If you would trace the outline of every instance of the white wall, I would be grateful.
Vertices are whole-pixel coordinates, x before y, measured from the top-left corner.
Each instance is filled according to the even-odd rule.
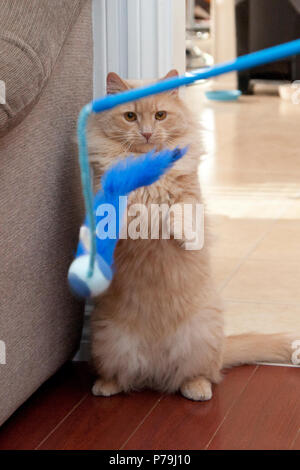
[[[124,78],[154,78],[162,76],[172,68],[177,68],[181,73],[185,73],[185,0],[93,0],[94,59],[94,84],[95,96],[99,96],[105,93],[105,78],[108,72],[113,71],[119,74]]]
[[[213,55],[215,63],[218,63],[236,58],[235,24],[234,5],[234,0],[212,0],[212,24],[213,46]]]

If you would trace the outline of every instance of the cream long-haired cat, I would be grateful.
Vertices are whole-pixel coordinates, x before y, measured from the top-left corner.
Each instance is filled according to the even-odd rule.
[[[186,250],[188,240],[172,237],[168,239],[129,239],[119,241],[115,253],[115,273],[111,286],[97,301],[92,316],[92,358],[98,377],[92,389],[94,395],[108,396],[124,391],[149,387],[168,392],[180,391],[185,397],[195,400],[209,400],[212,395],[212,384],[220,381],[222,368],[241,363],[250,363],[257,360],[274,361],[291,361],[291,340],[280,335],[246,335],[224,338],[222,308],[211,277],[209,256],[207,242],[200,250]],[[132,203],[155,204],[196,204],[202,202],[197,172],[200,149],[195,119],[178,91],[172,91],[127,104],[93,117],[89,126],[89,146],[97,188],[102,173],[119,158],[133,154],[138,155],[154,149],[181,147],[189,146],[187,154],[176,163],[172,170],[157,183],[136,191],[129,199],[128,211]],[[113,72],[107,76],[107,93],[111,94],[140,86],[141,82],[123,80]],[[173,69],[165,78],[178,74]],[[174,222],[173,235],[176,229]]]

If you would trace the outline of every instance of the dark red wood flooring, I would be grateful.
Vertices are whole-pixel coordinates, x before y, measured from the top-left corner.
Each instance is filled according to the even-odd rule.
[[[188,401],[179,395],[166,396],[149,391],[106,398],[93,397],[90,392],[91,378],[87,365],[83,363],[72,363],[65,366],[45,384],[0,428],[0,449],[156,449],[300,449],[300,368],[265,366],[246,366],[235,368],[227,372],[222,383],[214,388],[214,395],[211,401],[202,403]]]

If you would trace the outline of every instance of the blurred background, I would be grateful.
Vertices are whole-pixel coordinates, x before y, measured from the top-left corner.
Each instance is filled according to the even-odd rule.
[[[191,71],[258,50],[295,39],[299,36],[300,26],[300,0],[186,0],[186,63],[187,71]],[[300,59],[298,55],[284,60],[239,73],[237,79],[237,86],[245,94],[252,94],[255,86],[263,81],[273,85],[282,82],[291,82],[300,78]]]

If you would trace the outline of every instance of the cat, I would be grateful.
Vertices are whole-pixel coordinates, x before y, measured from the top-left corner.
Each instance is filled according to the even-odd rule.
[[[221,381],[223,368],[244,363],[252,363],[258,360],[278,362],[290,361],[292,353],[290,338],[279,335],[257,335],[246,334],[225,338],[223,326],[223,308],[211,274],[209,248],[209,236],[205,234],[203,248],[194,250],[186,249],[188,241],[183,234],[180,240],[176,238],[176,223],[174,222],[170,239],[123,239],[118,242],[115,253],[115,274],[109,289],[96,300],[92,318],[92,361],[98,377],[91,390],[94,395],[108,396],[147,387],[169,393],[180,391],[184,397],[194,400],[209,400],[212,396],[212,384]],[[99,189],[100,178],[104,171],[118,159],[132,154],[137,156],[150,150],[188,146],[187,154],[162,178],[155,184],[135,191],[128,201],[128,212],[133,203],[143,203],[148,207],[154,203],[179,204],[203,204],[197,172],[201,147],[198,140],[197,121],[185,101],[181,91],[175,90],[126,104],[92,117],[88,127],[88,136],[90,159],[94,172],[95,189]],[[114,73],[109,73],[107,77],[107,94],[113,94],[140,86],[146,82],[124,80]],[[163,79],[178,76],[177,70],[171,70]]]

